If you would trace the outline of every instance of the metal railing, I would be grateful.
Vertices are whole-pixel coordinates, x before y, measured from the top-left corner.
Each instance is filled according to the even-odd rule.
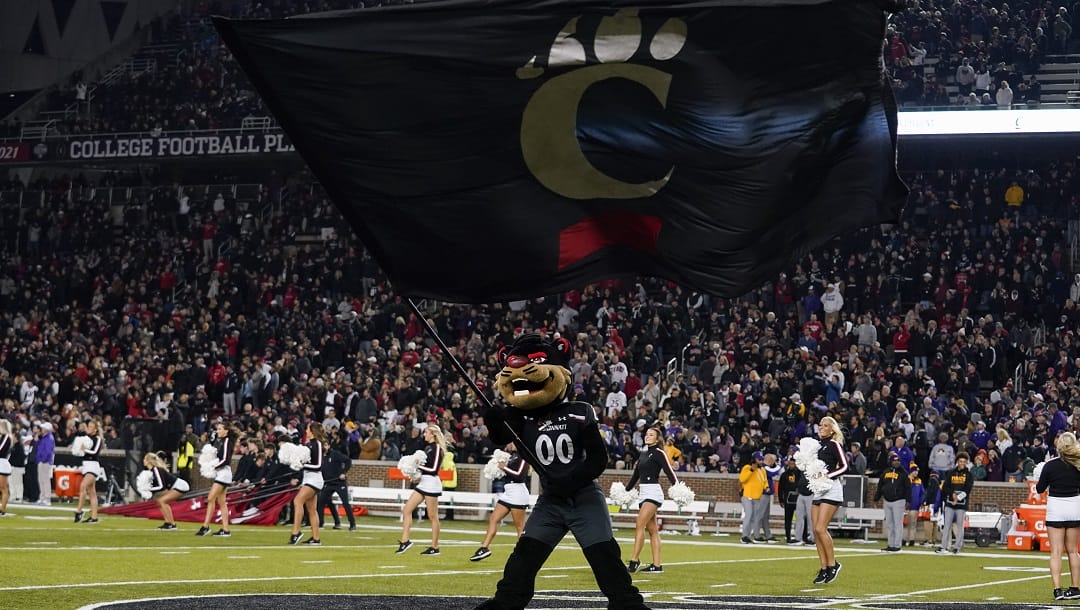
[[[1015,393],[1018,396],[1022,395],[1024,390],[1023,385],[1023,373],[1026,366],[1026,361],[1018,364],[1014,371],[1013,378]]]

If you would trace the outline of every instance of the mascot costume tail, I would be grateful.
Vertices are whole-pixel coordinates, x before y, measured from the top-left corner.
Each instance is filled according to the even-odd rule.
[[[648,610],[621,561],[620,549],[613,535],[606,500],[596,480],[606,467],[607,456],[592,404],[567,400],[572,378],[567,363],[570,344],[563,338],[549,344],[536,334],[526,334],[516,340],[509,350],[500,350],[499,361],[503,366],[494,386],[507,405],[487,410],[484,415],[491,439],[497,447],[514,441],[521,449],[522,456],[540,475],[543,489],[512,554],[508,558],[494,597],[478,606],[476,610],[523,610],[533,597],[536,575],[557,544],[571,531],[582,548],[600,589],[607,597],[609,610]]]

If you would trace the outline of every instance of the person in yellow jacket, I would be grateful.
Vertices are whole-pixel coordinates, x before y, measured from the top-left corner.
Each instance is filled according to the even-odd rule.
[[[451,491],[456,490],[458,483],[458,472],[453,452],[447,450],[444,454],[443,460],[439,471],[451,471],[451,478],[441,480],[444,491]],[[454,511],[452,501],[446,511],[445,520],[454,520]]]
[[[178,448],[176,460],[177,476],[181,479],[190,484],[191,480],[191,474],[194,462],[195,451],[192,439],[192,435],[186,435],[181,438]]]
[[[1006,189],[1004,197],[1008,207],[1013,208],[1018,208],[1022,206],[1025,195],[1023,188],[1019,185],[1017,181],[1012,181],[1011,185]]]
[[[743,510],[742,535],[741,542],[752,545],[753,541],[750,536],[754,526],[761,521],[762,511],[769,508],[762,496],[768,484],[768,478],[764,466],[764,454],[760,451],[755,451],[750,462],[742,467],[739,478],[742,489],[741,501]]]

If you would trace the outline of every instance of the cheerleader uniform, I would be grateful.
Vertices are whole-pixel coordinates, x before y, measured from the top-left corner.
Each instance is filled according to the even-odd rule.
[[[93,443],[91,447],[86,450],[83,456],[80,471],[84,476],[91,475],[102,481],[106,480],[105,474],[98,460],[99,455],[104,446],[102,437],[98,436],[94,437],[90,437]]]
[[[158,467],[154,467],[150,470],[153,474],[153,478],[150,489],[152,492],[156,492],[168,489],[184,493],[190,490],[189,484],[181,478],[175,476],[166,470]]]
[[[302,484],[311,488],[317,492],[322,490],[324,485],[324,479],[321,471],[323,463],[323,443],[315,439],[311,439],[306,445],[310,451],[311,455],[311,459],[308,463],[303,465],[304,472],[302,482]]]
[[[817,456],[825,463],[826,476],[831,480],[831,488],[823,493],[815,493],[812,503],[816,505],[827,504],[838,506],[843,505],[843,489],[840,477],[849,468],[846,454],[839,442],[834,439],[823,440]]]
[[[1051,527],[1064,528],[1080,527],[1080,472],[1067,462],[1059,458],[1055,458],[1048,461],[1044,466],[1036,486],[1036,491],[1040,493],[1049,490],[1046,506],[1046,525]]]
[[[508,463],[503,467],[505,486],[504,491],[497,496],[497,503],[512,509],[527,509],[530,499],[528,487],[526,481],[528,470],[526,463],[518,454],[514,453]]]
[[[0,475],[8,476],[12,474],[13,470],[9,460],[12,446],[11,435],[2,435],[0,438]]]
[[[231,457],[234,450],[235,441],[231,436],[227,435],[223,438],[215,439],[214,444],[219,458],[218,462],[214,465],[215,471],[213,482],[221,485],[227,487],[233,483],[233,474],[231,468]]]
[[[664,472],[672,485],[679,481],[666,453],[660,445],[648,447],[640,457],[626,489],[631,490],[640,480],[639,491],[639,508],[647,502],[654,504],[658,507],[664,503],[664,494],[659,481],[660,472]]]
[[[442,448],[438,443],[433,443],[426,446],[424,450],[426,457],[425,463],[419,467],[421,477],[414,489],[425,496],[432,497],[439,497],[443,491],[442,482],[438,476],[438,472],[443,460],[444,453]]]

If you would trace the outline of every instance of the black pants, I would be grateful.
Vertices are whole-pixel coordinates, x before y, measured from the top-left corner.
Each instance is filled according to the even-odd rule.
[[[325,508],[330,507],[332,516],[335,526],[340,526],[340,519],[334,505],[332,497],[336,493],[340,499],[351,528],[355,526],[355,520],[349,500],[347,485],[343,482],[327,482],[319,493],[318,506],[318,512],[321,526],[325,520],[324,516]]]
[[[792,533],[793,521],[796,509],[796,504],[784,502],[784,519],[785,537],[788,541],[792,540]]]

